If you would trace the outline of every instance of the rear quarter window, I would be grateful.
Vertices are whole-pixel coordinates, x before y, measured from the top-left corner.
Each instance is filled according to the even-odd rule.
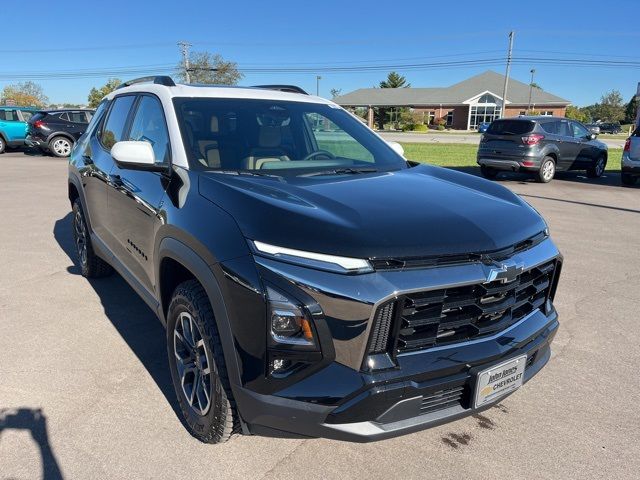
[[[515,120],[500,120],[492,122],[487,131],[488,134],[505,135],[520,135],[528,133],[534,129],[535,123],[531,121]]]

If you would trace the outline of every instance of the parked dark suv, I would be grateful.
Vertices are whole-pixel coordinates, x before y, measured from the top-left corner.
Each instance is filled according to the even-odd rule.
[[[563,118],[543,116],[540,117],[522,117],[497,120],[493,122],[481,139],[477,155],[477,162],[480,166],[482,174],[487,178],[495,178],[500,171],[533,172],[538,181],[546,183],[552,180],[556,171],[585,170],[590,178],[600,177],[604,173],[608,157],[607,145],[596,140],[596,135],[579,122]]]
[[[73,232],[83,276],[97,278],[117,270],[166,325],[168,363],[179,404],[189,431],[201,441],[215,443],[228,439],[234,432],[371,441],[414,431],[472,414],[496,404],[536,374],[547,363],[559,318],[552,304],[563,260],[539,214],[519,197],[497,183],[452,170],[408,162],[392,147],[337,104],[284,87],[236,88],[177,85],[168,77],[158,77],[124,84],[102,101],[87,131],[74,148],[70,159],[68,192],[73,211]],[[543,399],[538,388],[527,392]]]
[[[33,115],[28,122],[28,134],[25,140],[25,144],[32,147],[37,147],[44,151],[49,152],[58,157],[68,157],[74,144],[85,131],[93,115],[93,110],[56,110],[54,111],[40,111]]]

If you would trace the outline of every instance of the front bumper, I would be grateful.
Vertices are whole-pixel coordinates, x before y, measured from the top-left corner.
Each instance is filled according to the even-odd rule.
[[[472,408],[476,373],[511,358],[526,354],[528,363],[524,376],[525,383],[547,363],[550,356],[550,345],[558,328],[557,314],[550,301],[495,335],[400,354],[382,368],[368,367],[372,358],[367,349],[375,307],[402,292],[436,289],[443,286],[470,285],[487,281],[487,272],[482,264],[468,264],[434,268],[398,271],[383,271],[365,275],[348,276],[315,271],[262,258],[255,258],[260,266],[285,279],[318,301],[323,311],[325,325],[320,330],[331,333],[331,356],[323,346],[324,362],[320,368],[294,375],[290,382],[281,379],[277,388],[259,390],[246,384],[233,390],[247,432],[283,436],[325,437],[342,440],[362,442],[378,440],[416,431],[460,418],[489,407]],[[551,240],[547,240],[519,254],[517,260],[528,269],[562,257]]]
[[[444,349],[434,349],[400,358],[401,369],[406,365],[408,370],[420,370],[420,373],[400,377],[388,382],[377,382],[351,396],[338,406],[326,406],[274,395],[261,395],[242,388],[235,394],[244,419],[252,433],[280,436],[324,437],[343,441],[367,442],[380,440],[418,431],[462,418],[487,409],[502,401],[508,394],[478,408],[472,408],[475,373],[502,361],[526,353],[528,359],[524,377],[525,384],[540,371],[550,358],[550,345],[559,327],[556,311],[547,317],[538,310],[508,330],[493,338],[461,345],[453,345]],[[441,409],[435,408],[423,413],[425,403],[461,387],[460,401],[451,402]],[[326,369],[308,379],[305,383],[320,385],[344,380],[342,371],[336,378],[334,369]]]

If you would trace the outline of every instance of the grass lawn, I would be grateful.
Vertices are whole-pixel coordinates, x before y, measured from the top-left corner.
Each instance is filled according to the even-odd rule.
[[[477,166],[476,159],[477,145],[469,144],[423,143],[404,143],[403,141],[402,145],[405,151],[405,157],[410,160],[447,167],[473,167]],[[609,148],[609,160],[607,164],[607,170],[620,170],[620,161],[622,153],[622,148]]]

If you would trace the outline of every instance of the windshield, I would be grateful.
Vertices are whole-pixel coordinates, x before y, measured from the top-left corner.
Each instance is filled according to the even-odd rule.
[[[344,173],[359,173],[406,168],[405,160],[353,116],[342,109],[323,104],[244,99],[194,98],[175,98],[174,103],[187,153],[192,166],[210,170],[248,172],[276,175],[289,174],[307,174],[311,172]]]

